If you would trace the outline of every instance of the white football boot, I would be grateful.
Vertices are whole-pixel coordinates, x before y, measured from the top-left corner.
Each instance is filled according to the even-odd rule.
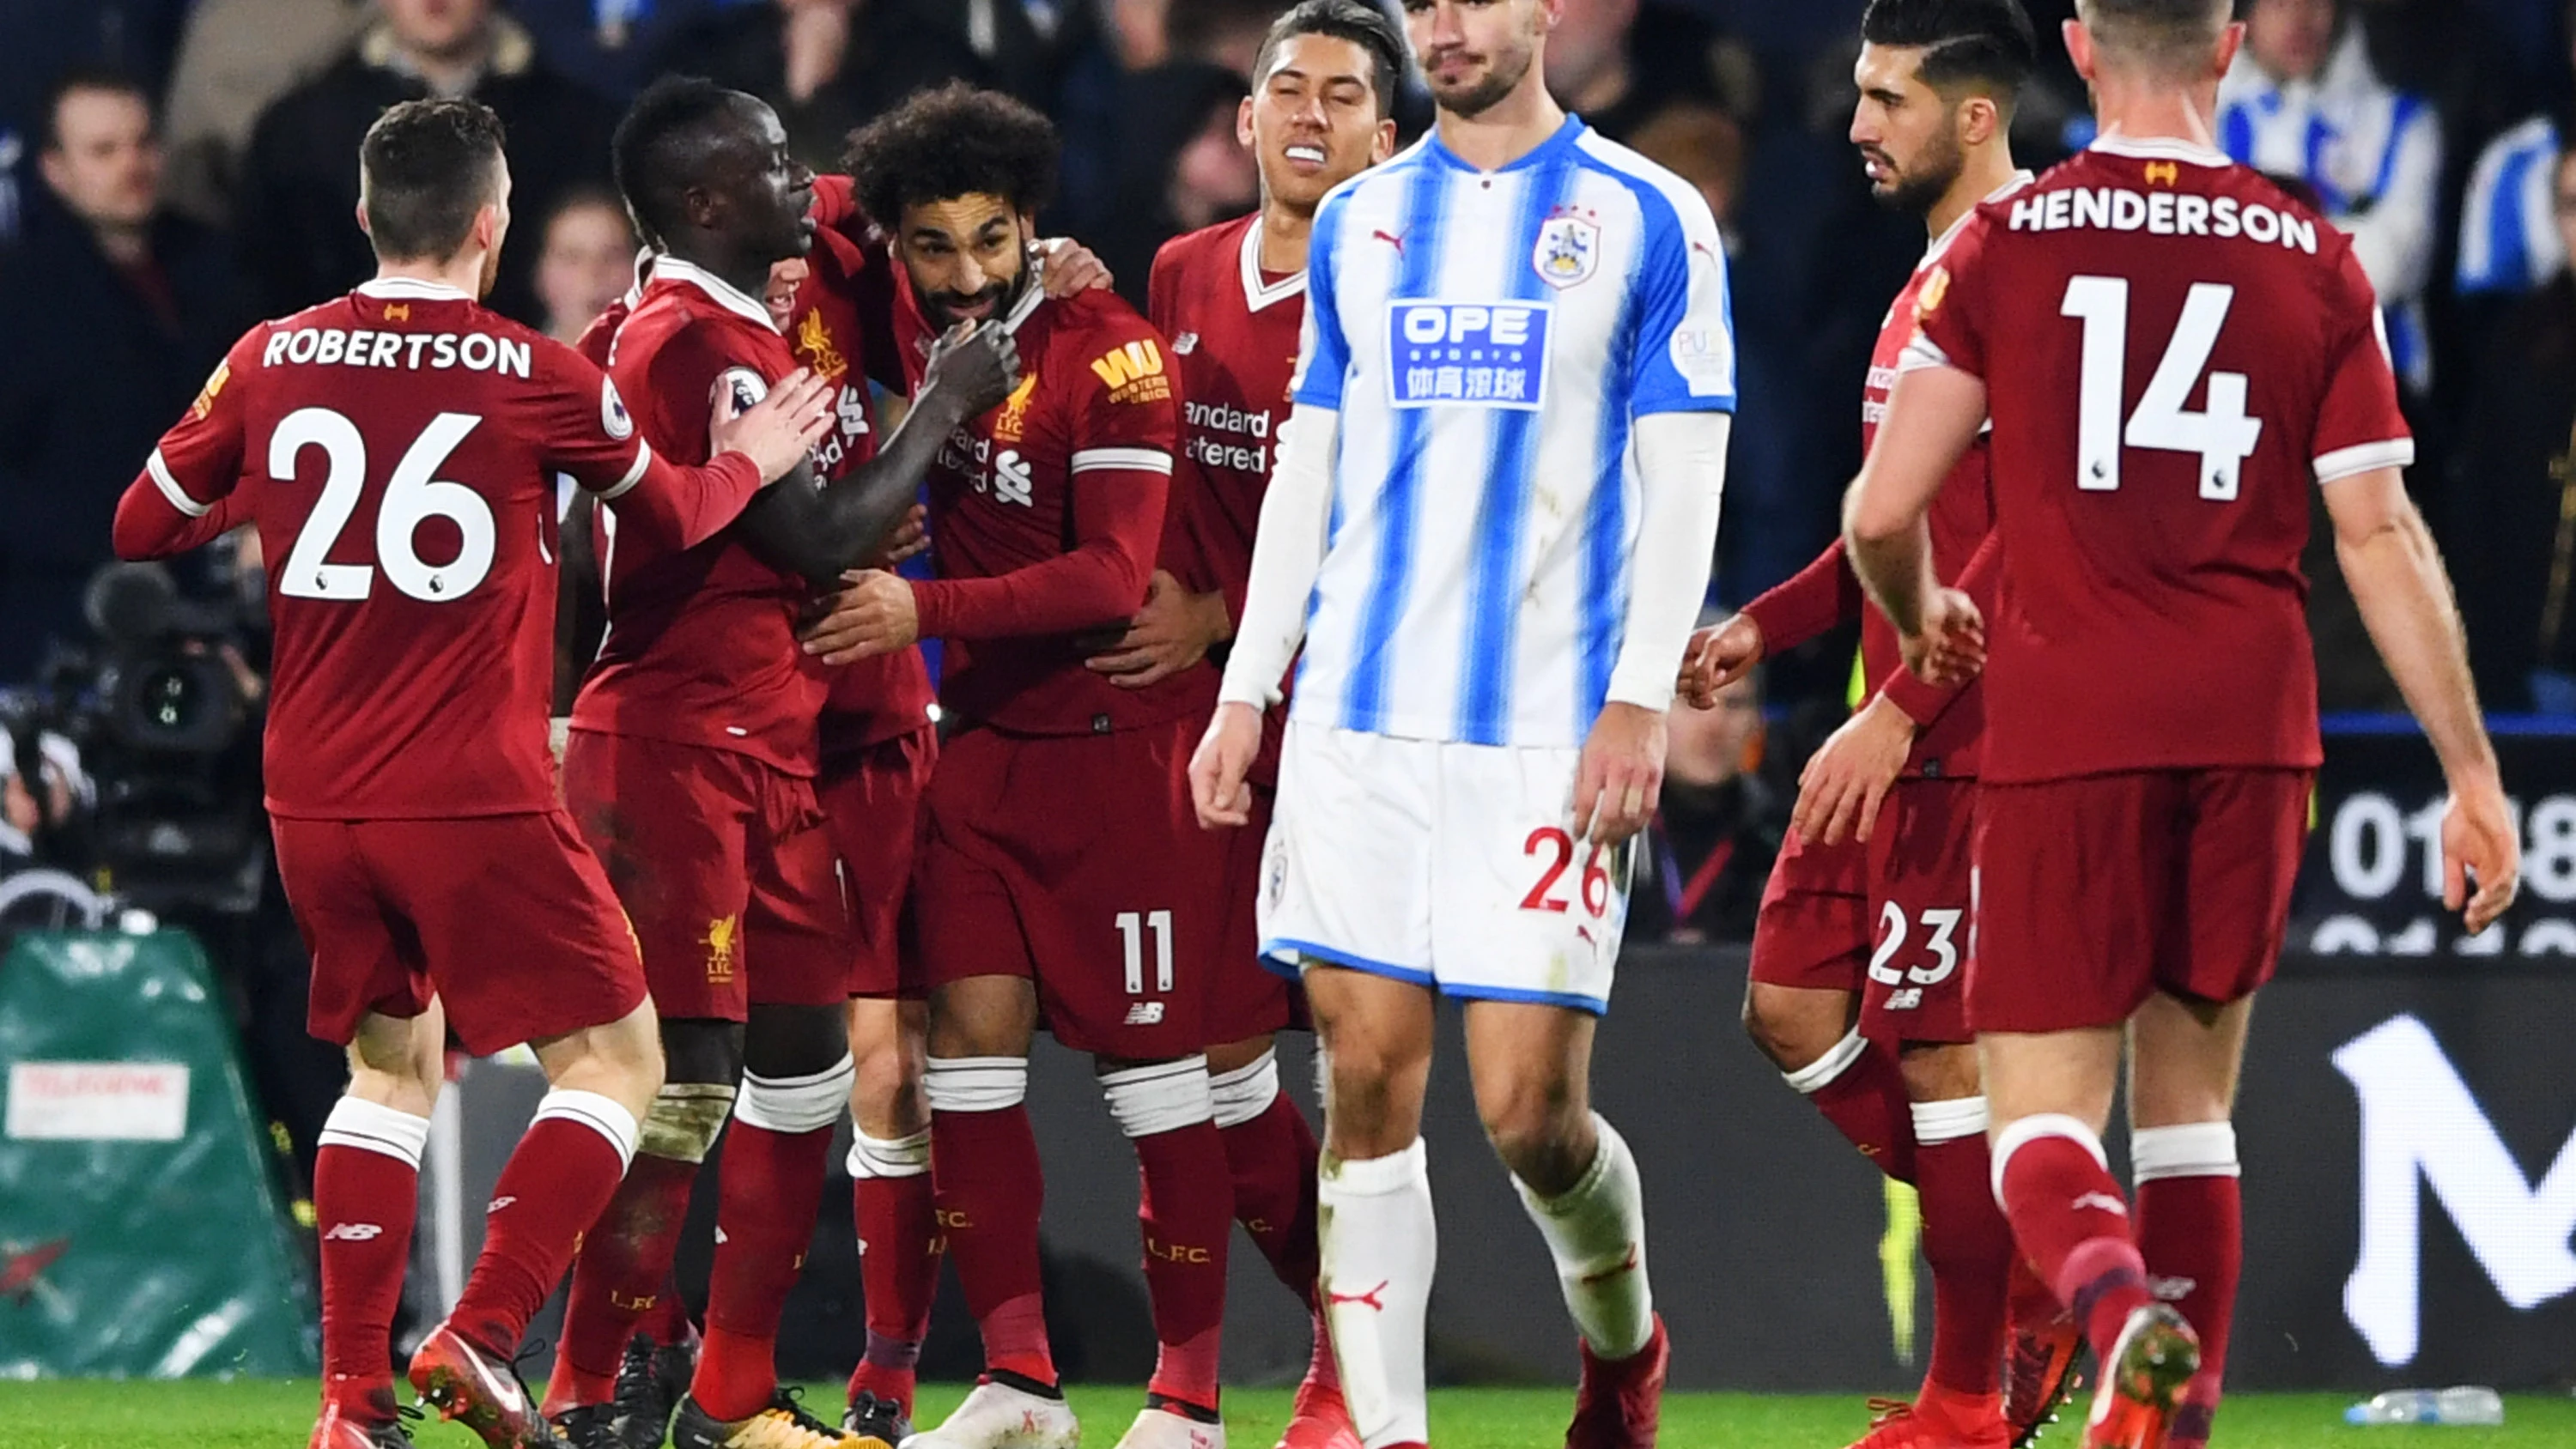
[[[1118,1449],[1227,1449],[1223,1423],[1204,1423],[1158,1408],[1149,1407],[1140,1414],[1119,1442]]]
[[[1079,1449],[1079,1423],[1069,1405],[1061,1398],[1049,1398],[994,1381],[981,1383],[939,1426],[904,1438],[899,1449]]]

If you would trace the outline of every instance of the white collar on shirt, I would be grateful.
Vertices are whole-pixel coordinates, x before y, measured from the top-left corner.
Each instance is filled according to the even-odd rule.
[[[1918,269],[1931,265],[1939,259],[1976,213],[1976,208],[1972,208],[1957,219],[1929,244]],[[2034,181],[2034,173],[2025,169],[2015,171],[2007,181],[1980,200],[1979,206],[2011,196]]]
[[[473,301],[466,293],[445,283],[402,277],[379,277],[361,284],[355,291],[378,299]]]
[[[2096,138],[2086,149],[2142,160],[2172,160],[2213,167],[2225,167],[2235,163],[2222,152],[2174,138],[2138,138],[2107,134]]]
[[[1257,215],[1245,230],[1240,252],[1241,279],[1248,310],[1257,313],[1274,304],[1305,293],[1308,273],[1302,269],[1269,283],[1264,282],[1259,260],[1263,226]]]
[[[651,269],[652,279],[684,282],[697,288],[719,305],[773,332],[779,331],[765,306],[759,299],[747,296],[730,283],[703,268],[667,253],[654,257]]]

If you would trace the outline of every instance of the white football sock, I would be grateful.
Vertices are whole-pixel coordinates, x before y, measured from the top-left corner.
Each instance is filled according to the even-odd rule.
[[[1345,1398],[1363,1443],[1370,1448],[1429,1440],[1425,1375],[1425,1324],[1438,1244],[1424,1143],[1418,1140],[1390,1156],[1353,1161],[1324,1154],[1319,1175],[1321,1285]]]
[[[1614,1361],[1628,1358],[1645,1348],[1653,1334],[1653,1308],[1646,1268],[1641,1180],[1631,1151],[1616,1130],[1596,1112],[1592,1119],[1599,1141],[1594,1161],[1574,1187],[1553,1199],[1543,1199],[1515,1176],[1513,1181],[1532,1220],[1539,1228],[1554,1259],[1568,1311],[1597,1359]]]

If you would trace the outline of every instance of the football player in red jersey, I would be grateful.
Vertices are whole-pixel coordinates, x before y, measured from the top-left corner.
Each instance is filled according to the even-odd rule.
[[[2447,577],[2401,477],[2413,455],[2371,289],[2344,233],[2212,144],[2216,89],[2243,36],[2224,0],[2078,0],[2067,49],[2093,90],[2101,138],[2022,192],[1984,205],[1919,292],[1919,329],[1845,513],[1852,562],[1927,675],[1945,676],[1958,645],[1984,639],[1987,721],[1973,853],[1978,913],[1967,1004],[1992,1108],[1994,1187],[2021,1249],[2082,1321],[2101,1368],[2088,1445],[2205,1445],[2216,1405],[2241,1250],[2238,1152],[2230,1119],[2253,995],[2277,962],[2320,751],[2313,660],[2299,566],[2313,487],[2321,487],[2343,570],[2382,656],[2429,737],[2453,794],[2441,829],[2447,903],[2482,931],[2514,897],[2519,844],[2473,693]],[[1925,512],[1989,415],[1992,493],[2002,572],[1992,619],[1934,576]],[[2107,1170],[2101,1137],[2118,1084],[2125,1035],[2135,1209]]]
[[[380,117],[362,141],[363,221],[379,256],[379,276],[350,295],[248,332],[151,457],[119,507],[115,545],[124,557],[167,556],[246,519],[261,529],[277,637],[265,777],[282,878],[313,960],[312,1031],[348,1047],[353,1082],[325,1128],[316,1173],[324,1299],[325,1401],[312,1443],[327,1449],[404,1445],[386,1362],[447,1030],[478,1055],[529,1041],[553,1086],[496,1187],[484,1249],[462,1299],[414,1357],[410,1377],[425,1397],[498,1448],[552,1441],[509,1365],[522,1332],[625,1170],[662,1069],[633,940],[600,867],[555,801],[540,718],[553,609],[554,477],[559,471],[614,504],[635,535],[685,546],[724,528],[762,479],[785,475],[820,431],[819,389],[800,381],[744,417],[727,453],[686,474],[657,457],[600,371],[569,349],[480,308],[510,220],[501,127],[487,108],[462,100],[405,102]]]
[[[1360,0],[1305,0],[1276,19],[1255,59],[1256,92],[1241,104],[1237,137],[1254,152],[1262,180],[1262,206],[1251,215],[1173,239],[1157,255],[1149,287],[1149,319],[1170,342],[1184,402],[1174,490],[1189,548],[1175,571],[1154,573],[1145,606],[1120,642],[1088,663],[1116,685],[1147,689],[1182,671],[1206,670],[1208,654],[1231,637],[1247,581],[1254,535],[1303,322],[1306,255],[1317,204],[1335,185],[1392,154],[1396,127],[1390,118],[1405,63],[1402,37],[1379,9]],[[1271,1034],[1290,1021],[1290,984],[1258,964],[1254,920],[1284,704],[1267,712],[1263,755],[1255,768],[1254,827],[1216,837],[1226,854],[1226,927],[1204,1024],[1215,1114],[1234,1181],[1234,1213],[1283,1282],[1312,1306],[1317,1282],[1317,1140],[1301,1109],[1281,1089]],[[1357,1448],[1319,1308],[1312,1355],[1281,1449]]]
[[[1129,1445],[1216,1443],[1216,1361],[1231,1195],[1198,1026],[1216,961],[1221,858],[1196,831],[1179,772],[1192,716],[1213,697],[1214,678],[1200,670],[1142,689],[1116,689],[1082,666],[1137,613],[1156,562],[1175,546],[1166,508],[1179,411],[1163,339],[1109,293],[1043,300],[1025,261],[1032,218],[1052,188],[1058,141],[1045,119],[1009,98],[959,85],[918,95],[853,137],[849,161],[865,210],[889,229],[908,284],[901,300],[914,336],[990,318],[1016,325],[1025,377],[1004,404],[954,431],[931,476],[935,581],[869,573],[848,590],[813,645],[831,658],[860,657],[935,635],[949,641],[941,703],[953,727],[929,791],[914,902],[932,1005],[927,1074],[939,1219],[986,1343],[987,1379],[945,1424],[909,1441],[923,1447],[1074,1444],[1078,1428],[1060,1392],[1044,1327],[1038,1269],[1039,1161],[1025,1108],[1026,1056],[1041,1003],[1059,1041],[1094,1055],[1111,1108],[1143,1164],[1146,1272],[1162,1349],[1148,1407],[1128,1433]]]
[[[1765,657],[1857,619],[1862,626],[1865,703],[1807,765],[1798,816],[1766,889],[1753,944],[1744,1022],[1755,1041],[1797,1088],[1881,1170],[1918,1188],[1936,1301],[1926,1383],[1912,1406],[1883,1416],[1861,1443],[1876,1449],[1922,1444],[2003,1446],[2033,1437],[2065,1391],[2080,1343],[2072,1319],[2021,1265],[1989,1186],[1986,1116],[1964,1004],[1972,829],[1983,703],[1976,683],[1935,689],[1904,671],[1893,628],[1864,602],[1839,538],[1813,564],[1692,641],[1681,690],[1702,705]],[[2008,130],[2014,97],[2035,60],[2032,26],[2015,0],[1875,0],[1864,16],[1852,134],[1880,200],[1923,216],[1932,242],[1882,324],[1862,404],[1866,447],[1914,326],[1915,297],[1976,205],[2029,184],[2011,158]],[[1958,581],[1990,528],[1986,449],[1972,446],[1935,500],[1931,514],[1941,576]],[[2007,1281],[2014,1325],[2007,1357]]]
[[[937,751],[928,674],[917,647],[852,663],[833,672],[821,719],[816,793],[851,888],[849,912],[857,961],[849,1006],[850,1048],[858,1072],[852,1094],[854,1219],[862,1245],[869,1338],[850,1382],[843,1430],[896,1443],[909,1433],[914,1371],[935,1288],[940,1246],[930,1197],[928,1115],[918,1096],[927,1015],[905,918],[919,796]],[[865,390],[871,378],[901,388],[905,375],[890,346],[891,273],[844,176],[816,177],[813,251],[772,263],[763,302],[800,360],[834,391],[832,426],[813,457],[821,478],[841,478],[875,457],[878,436]],[[695,1371],[699,1336],[668,1277],[644,1308],[615,1372],[614,1413],[607,1417],[627,1444],[658,1443]],[[1087,249],[1059,238],[1045,243],[1045,285],[1057,295],[1110,285],[1109,273]],[[558,715],[568,715],[584,662],[597,650],[600,624],[567,611],[559,621]],[[598,593],[591,509],[578,508],[565,520],[563,554],[569,604],[583,604],[570,579]],[[638,261],[638,285],[591,324],[578,346],[604,364],[618,329],[640,300],[651,254]],[[585,1354],[597,1363],[616,1355],[615,1320],[587,1310],[577,1319]],[[874,562],[888,567],[927,546],[917,506]],[[560,1353],[549,1405],[559,1411],[580,1403],[570,1366]]]
[[[802,469],[719,539],[682,551],[602,532],[609,629],[574,705],[564,770],[567,800],[635,919],[662,1024],[670,1078],[648,1121],[641,1164],[584,1248],[568,1312],[566,1351],[547,1406],[574,1437],[601,1442],[618,1427],[614,1385],[635,1325],[662,1291],[697,1161],[731,1112],[703,1355],[669,1432],[683,1449],[832,1442],[842,1436],[778,1397],[773,1360],[777,1322],[812,1230],[833,1133],[855,1077],[844,1020],[854,962],[836,849],[812,790],[826,677],[792,637],[808,594],[875,552],[904,515],[947,426],[1004,395],[1014,374],[1008,337],[991,330],[934,348],[914,422],[828,485]],[[702,81],[672,79],[647,88],[620,127],[614,160],[630,210],[661,255],[610,351],[646,433],[679,457],[704,447],[688,407],[713,393],[749,403],[796,366],[761,298],[773,263],[809,247],[812,176],[787,158],[783,129],[763,103]],[[845,426],[826,449],[847,463]]]

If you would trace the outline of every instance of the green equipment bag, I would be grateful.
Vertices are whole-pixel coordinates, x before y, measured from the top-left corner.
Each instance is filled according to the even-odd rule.
[[[0,1379],[45,1376],[309,1376],[317,1372],[316,1319],[306,1257],[292,1238],[227,1016],[200,945],[183,931],[142,935],[93,932],[26,933],[0,959]]]

